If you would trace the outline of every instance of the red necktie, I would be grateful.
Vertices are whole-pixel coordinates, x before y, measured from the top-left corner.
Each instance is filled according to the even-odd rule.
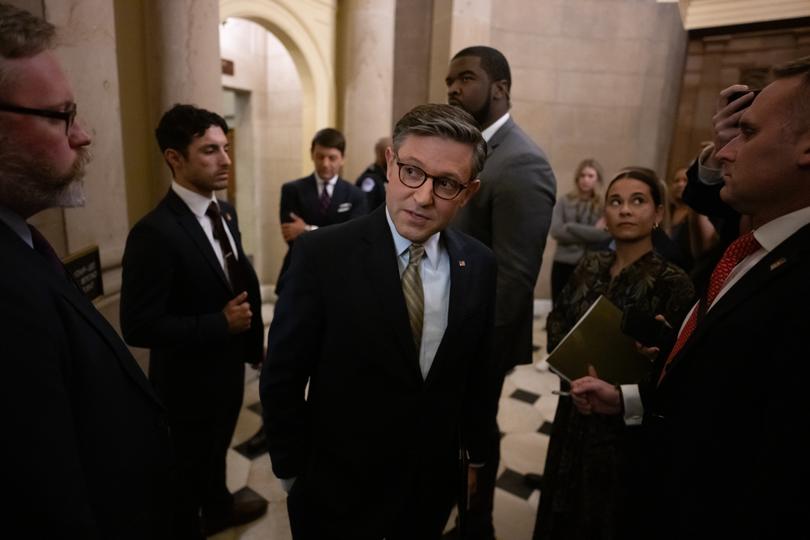
[[[710,307],[722,288],[729,275],[739,262],[762,247],[750,231],[746,234],[741,236],[729,245],[719,262],[713,271],[705,299],[701,299],[699,303],[692,312],[678,337],[674,346],[669,355],[658,381],[658,385],[662,381],[671,362],[687,341],[696,328],[699,312],[706,310]]]

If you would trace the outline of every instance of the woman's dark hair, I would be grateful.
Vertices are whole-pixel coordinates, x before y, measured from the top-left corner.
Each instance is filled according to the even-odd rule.
[[[661,183],[656,174],[652,169],[642,167],[633,166],[624,168],[618,173],[617,173],[609,183],[605,195],[609,194],[611,186],[618,180],[630,178],[643,182],[649,187],[651,195],[656,207],[664,204],[664,200]]]

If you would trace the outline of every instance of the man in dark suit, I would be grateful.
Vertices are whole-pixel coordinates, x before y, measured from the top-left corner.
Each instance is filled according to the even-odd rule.
[[[474,116],[481,126],[489,147],[487,161],[480,175],[481,185],[480,193],[467,207],[461,210],[453,224],[461,230],[480,240],[494,251],[498,266],[495,329],[495,354],[501,366],[498,383],[502,385],[505,374],[517,364],[532,362],[532,345],[534,290],[541,264],[556,194],[556,181],[545,154],[511,118],[509,113],[510,103],[511,75],[508,62],[500,52],[490,47],[476,46],[459,51],[451,61],[446,79],[448,103],[462,108]],[[492,508],[498,460],[492,460],[480,476],[479,497],[473,506],[470,521],[472,538],[493,539]],[[494,452],[499,452],[500,438],[497,425],[492,425],[491,442]]]
[[[494,300],[495,266],[491,252],[473,238],[446,228],[451,218],[477,191],[486,146],[472,118],[462,110],[445,105],[423,105],[406,114],[394,127],[393,147],[386,150],[389,185],[385,204],[366,217],[303,236],[293,253],[288,282],[276,306],[260,388],[270,455],[275,473],[289,489],[288,508],[294,539],[438,539],[446,522],[459,482],[458,463],[460,442],[468,450],[472,463],[488,460],[485,431],[494,416],[497,393],[492,384],[491,346]]]
[[[313,174],[284,184],[281,191],[280,214],[283,236],[289,247],[288,252],[285,256],[276,286],[276,292],[280,293],[284,277],[290,264],[290,256],[296,239],[303,234],[323,227],[343,222],[367,214],[366,195],[359,189],[338,176],[343,165],[346,142],[342,133],[332,128],[326,128],[316,132],[311,145],[311,155],[315,170]]]
[[[258,364],[262,359],[262,333],[261,302],[258,280],[243,250],[234,207],[214,197],[214,191],[227,188],[230,162],[227,152],[227,125],[220,115],[188,105],[176,105],[164,114],[156,131],[157,142],[174,177],[170,190],[156,208],[137,223],[128,236],[124,255],[121,301],[121,322],[125,338],[130,345],[151,348],[149,377],[167,407],[172,434],[177,449],[189,536],[200,533],[199,512],[206,535],[257,518],[266,511],[266,501],[241,491],[236,498],[226,488],[226,455],[242,403],[245,363]]]
[[[0,271],[0,346],[4,384],[0,399],[5,440],[0,451],[3,483],[7,493],[0,515],[3,535],[10,538],[171,539],[172,523],[169,502],[175,497],[170,442],[163,407],[120,337],[70,279],[47,240],[24,220],[47,208],[81,206],[84,201],[82,185],[90,137],[75,117],[76,105],[71,87],[50,47],[54,26],[24,11],[0,3]]]
[[[804,386],[810,374],[810,342],[807,338],[810,319],[807,303],[810,293],[810,123],[810,56],[773,70],[776,77],[738,117],[740,131],[715,153],[722,164],[723,180],[718,186],[721,201],[750,219],[753,229],[731,244],[714,271],[707,292],[684,323],[674,347],[659,356],[660,369],[654,380],[639,387],[622,387],[622,392],[591,376],[572,383],[580,411],[611,414],[624,410],[626,419],[643,418],[642,428],[648,440],[650,486],[642,496],[648,503],[645,537],[672,538],[778,538],[791,536],[803,526],[810,499],[806,487],[810,474],[807,458],[810,447],[810,426],[806,419],[810,398]],[[776,376],[779,383],[770,389],[765,382]]]
[[[391,141],[390,137],[382,137],[376,143],[374,149],[375,157],[375,161],[364,170],[356,180],[355,185],[363,191],[367,195],[368,210],[373,210],[385,202],[385,195],[387,180],[385,151],[391,145]]]

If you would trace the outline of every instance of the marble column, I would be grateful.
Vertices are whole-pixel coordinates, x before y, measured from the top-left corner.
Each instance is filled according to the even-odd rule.
[[[219,0],[145,0],[145,31],[147,58],[147,76],[149,80],[149,106],[154,127],[164,112],[176,103],[188,103],[220,113],[223,106],[219,44]],[[170,180],[170,174],[159,154],[155,159],[154,174],[160,185],[155,186],[155,192],[161,196]]]
[[[396,4],[395,0],[348,0],[340,2],[338,15],[340,42],[338,69],[338,83],[340,128],[347,137],[347,151],[343,174],[348,180],[354,180],[374,159],[373,146],[380,137],[390,135],[392,127],[394,49],[394,24]]]

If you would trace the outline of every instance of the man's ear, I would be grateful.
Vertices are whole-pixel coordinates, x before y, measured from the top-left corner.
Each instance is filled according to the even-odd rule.
[[[797,154],[797,162],[800,167],[810,169],[810,128],[807,128],[803,134],[799,136],[796,144]]]
[[[465,206],[469,200],[473,197],[480,187],[480,179],[475,179],[467,184],[467,188],[463,190],[462,194],[463,198],[460,202],[459,207]]]
[[[500,80],[493,83],[493,91],[492,95],[494,99],[503,100],[509,100],[509,90],[508,85],[506,80]]]
[[[165,161],[166,161],[173,172],[176,173],[177,170],[183,159],[182,155],[176,150],[171,148],[167,148],[163,153]]]

